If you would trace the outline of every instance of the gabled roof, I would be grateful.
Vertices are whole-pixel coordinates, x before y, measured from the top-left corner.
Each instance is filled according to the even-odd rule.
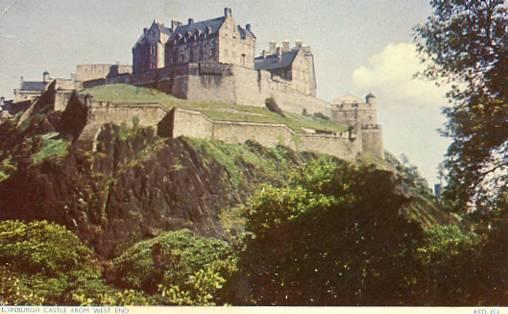
[[[164,24],[158,23],[155,19],[149,29],[155,28],[159,30],[160,33],[163,33],[168,35],[169,36],[171,35],[172,31],[171,29],[167,27]],[[136,42],[134,46],[135,47],[145,42],[146,38],[146,34],[143,32]]]
[[[249,29],[245,28],[243,28],[239,25],[238,24],[237,28],[239,32],[242,39],[244,39],[248,37],[252,38],[256,38],[256,36]]]
[[[23,81],[21,85],[20,90],[29,91],[43,91],[48,83],[40,81]]]
[[[160,32],[168,35],[171,35],[172,32],[170,28],[166,27],[164,24],[159,23],[155,21],[153,22],[155,23],[157,28],[158,28]]]
[[[295,49],[286,52],[282,52],[280,56],[276,54],[269,55],[265,57],[260,56],[255,58],[255,70],[271,70],[289,67],[293,62],[299,51],[299,50]]]
[[[194,35],[197,30],[205,34],[212,35],[218,33],[219,29],[223,24],[225,20],[224,16],[216,18],[202,21],[178,26],[171,35],[170,40],[177,39],[177,36],[180,35],[183,37],[189,32]],[[207,29],[209,29],[210,33],[207,33]]]

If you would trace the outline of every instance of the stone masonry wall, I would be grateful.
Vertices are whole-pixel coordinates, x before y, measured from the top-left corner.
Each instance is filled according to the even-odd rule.
[[[174,128],[173,133],[175,137],[182,136],[194,137],[224,141],[225,143],[234,144],[243,143],[248,140],[253,140],[267,147],[273,147],[280,144],[299,151],[311,151],[328,154],[347,160],[353,160],[362,150],[362,142],[361,138],[351,141],[347,134],[337,135],[329,135],[298,133],[281,124],[258,123],[225,121],[214,121],[197,111],[179,109],[175,109],[173,125]]]
[[[311,134],[300,132],[296,132],[281,124],[222,121],[213,121],[198,111],[179,109],[170,110],[158,104],[115,104],[107,102],[98,102],[89,97],[86,101],[87,112],[86,125],[80,137],[81,140],[93,140],[100,127],[105,123],[126,124],[132,127],[134,118],[137,118],[140,126],[158,127],[161,121],[166,121],[165,117],[172,113],[173,120],[165,122],[171,124],[173,137],[183,136],[224,141],[225,143],[234,144],[243,143],[248,140],[253,140],[267,147],[273,147],[277,145],[283,145],[299,151],[311,151],[328,154],[347,160],[352,160],[362,152],[362,136],[353,141],[350,140],[347,133],[337,135],[317,134]]]
[[[384,149],[382,135],[382,129],[376,125],[366,126],[362,127],[361,132],[362,151],[372,156],[384,159]]]
[[[164,118],[168,111],[168,109],[158,104],[116,104],[108,102],[102,102],[93,100],[93,98],[88,97],[86,101],[87,114],[86,121],[86,125],[80,137],[81,140],[92,140],[101,126],[106,123],[113,123],[119,125],[124,123],[132,128],[135,119],[138,121],[139,126],[146,127],[156,127],[159,122]]]
[[[285,111],[301,114],[304,108],[308,113],[320,112],[328,116],[331,116],[330,103],[315,97],[305,95],[295,90],[291,83],[283,80],[273,80],[269,72],[265,71],[257,71],[238,66],[229,65],[232,75],[209,74],[185,75],[180,80],[186,80],[186,95],[184,98],[191,100],[205,100],[216,101],[261,107],[265,107],[265,100],[270,97],[274,98],[281,109]],[[182,95],[181,90],[172,88],[172,95]]]
[[[270,73],[266,71],[257,71],[245,67],[228,64],[206,63],[195,63],[187,64],[129,76],[125,75],[112,78],[86,82],[83,87],[88,88],[105,84],[126,83],[141,86],[157,87],[164,91],[177,97],[192,100],[213,101],[263,107],[267,98],[273,97],[281,109],[285,111],[301,114],[304,108],[308,113],[320,112],[331,117],[331,104],[316,97],[305,95],[295,90],[291,82],[280,79],[272,79]]]

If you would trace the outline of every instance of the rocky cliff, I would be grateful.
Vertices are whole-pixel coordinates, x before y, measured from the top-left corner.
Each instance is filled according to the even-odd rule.
[[[12,120],[0,125],[0,135],[8,140],[0,143],[0,174],[0,219],[49,220],[66,226],[77,233],[84,242],[94,247],[101,256],[108,257],[120,254],[124,248],[144,238],[151,237],[164,230],[174,230],[185,227],[205,236],[223,237],[223,230],[220,219],[221,210],[230,208],[244,201],[260,182],[280,182],[288,169],[316,156],[312,154],[297,154],[284,148],[266,149],[254,143],[247,143],[243,145],[228,145],[181,138],[172,140],[158,138],[152,129],[130,129],[124,126],[104,125],[93,148],[80,142],[68,139],[58,133],[60,127],[57,113],[33,116],[17,128]]]

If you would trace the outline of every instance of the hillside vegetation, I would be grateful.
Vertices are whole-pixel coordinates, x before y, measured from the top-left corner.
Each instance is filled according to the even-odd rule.
[[[261,107],[245,106],[216,102],[194,101],[190,101],[179,99],[157,90],[148,88],[137,87],[125,84],[113,84],[100,86],[83,90],[82,93],[92,95],[97,101],[108,101],[120,104],[125,103],[157,103],[170,108],[174,107],[201,111],[210,118],[216,120],[241,121],[251,122],[283,124],[296,131],[302,131],[302,128],[324,130],[338,132],[343,132],[347,131],[347,127],[332,121],[293,113],[285,113],[285,117]]]

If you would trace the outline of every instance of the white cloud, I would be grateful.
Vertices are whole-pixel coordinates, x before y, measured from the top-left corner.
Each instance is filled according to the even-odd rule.
[[[425,81],[413,77],[417,72],[422,71],[424,67],[420,62],[416,50],[416,46],[411,43],[390,43],[382,51],[371,56],[368,60],[368,64],[355,69],[353,73],[353,83],[360,88],[378,93],[387,97],[391,100],[395,100],[402,105],[406,105],[409,100],[413,105],[420,106],[424,105],[439,106],[444,105],[443,96],[445,92],[445,88],[437,88],[433,82]]]
[[[411,43],[390,43],[384,49],[368,58],[366,65],[358,67],[353,71],[352,80],[356,88],[365,92],[371,91],[377,96],[379,120],[383,127],[383,133],[385,148],[398,156],[403,153],[408,156],[411,162],[418,166],[419,170],[430,183],[435,183],[437,165],[443,160],[443,156],[449,143],[447,139],[440,137],[436,130],[441,127],[445,121],[440,109],[448,103],[444,97],[445,87],[436,88],[435,83],[414,78],[415,73],[421,71],[423,67],[418,58],[415,45]]]

